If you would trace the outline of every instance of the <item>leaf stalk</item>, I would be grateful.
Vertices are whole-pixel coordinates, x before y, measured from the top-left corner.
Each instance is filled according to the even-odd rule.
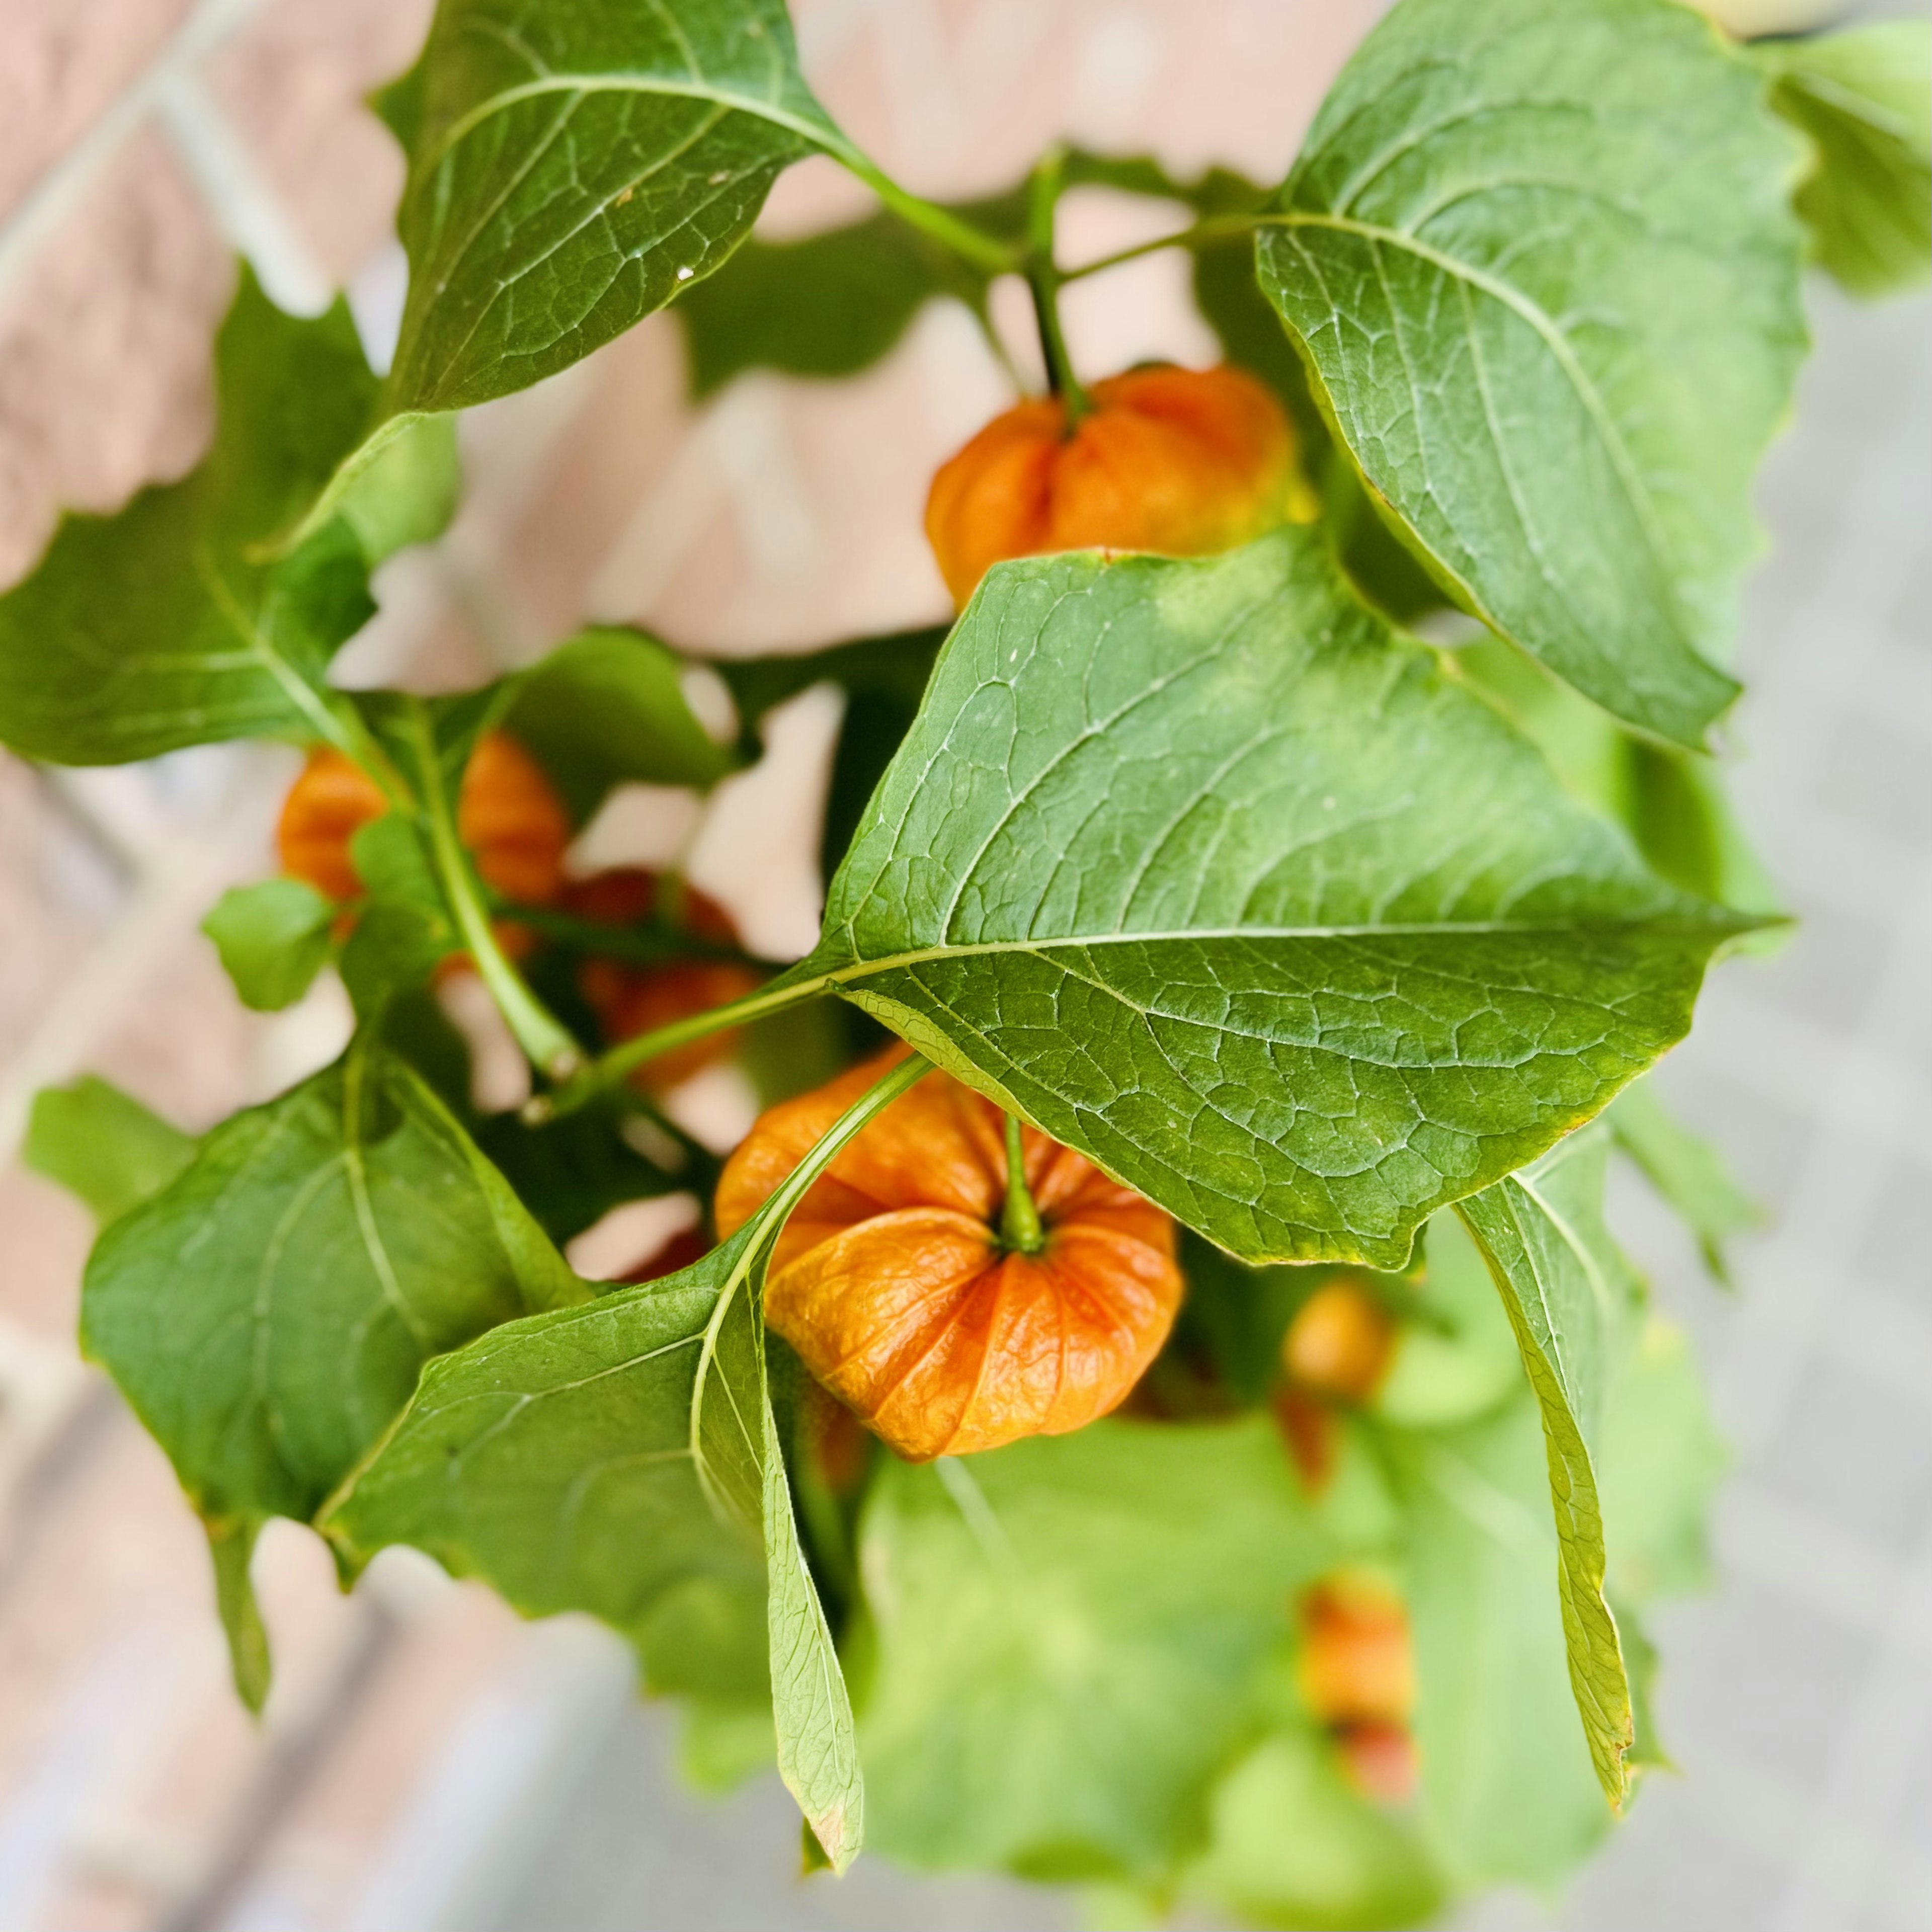
[[[469,856],[461,843],[442,775],[427,708],[418,700],[411,700],[408,725],[417,757],[435,871],[471,958],[519,1046],[536,1066],[553,1080],[568,1080],[584,1066],[585,1056],[575,1040],[538,1000],[504,952],[496,937]]]

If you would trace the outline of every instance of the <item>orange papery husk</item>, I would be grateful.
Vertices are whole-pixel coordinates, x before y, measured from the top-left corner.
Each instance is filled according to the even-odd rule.
[[[798,1205],[776,1244],[766,1290],[766,1316],[818,1380],[901,1456],[913,1462],[990,1449],[1030,1435],[1068,1433],[1118,1406],[1154,1358],[1169,1332],[1183,1291],[1170,1218],[1076,1153],[1030,1128],[1022,1133],[1023,1168],[1046,1236],[1036,1254],[1006,1250],[996,1230],[1006,1189],[1004,1118],[998,1107],[947,1076],[932,1074],[896,1101],[838,1155]],[[898,1046],[814,1092],[769,1111],[726,1165],[716,1205],[721,1239],[744,1224],[838,1117],[904,1054]]]

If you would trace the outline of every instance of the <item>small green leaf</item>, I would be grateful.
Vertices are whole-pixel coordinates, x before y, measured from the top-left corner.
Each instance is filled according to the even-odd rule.
[[[586,1292],[457,1124],[416,1076],[364,1034],[340,1062],[274,1100],[233,1116],[204,1138],[194,1160],[166,1187],[108,1225],[89,1260],[82,1292],[83,1351],[106,1368],[170,1458],[205,1519],[281,1514],[306,1520],[408,1397],[423,1361],[527,1309],[578,1298]]]
[[[1485,1256],[1510,1320],[1542,1418],[1558,1550],[1558,1592],[1572,1687],[1598,1779],[1613,1808],[1621,1808],[1629,1785],[1624,1760],[1634,1738],[1630,1689],[1616,1624],[1604,1594],[1606,1561],[1603,1516],[1590,1445],[1596,1434],[1612,1348],[1628,1317],[1636,1284],[1601,1223],[1601,1197],[1609,1131],[1598,1126],[1572,1136],[1538,1164],[1458,1203],[1458,1211]]]
[[[1749,922],[1672,890],[1645,868],[1617,832],[1570,800],[1531,746],[1354,598],[1317,534],[1290,529],[1222,558],[1181,562],[1076,554],[1000,565],[990,572],[939,658],[920,716],[875,794],[830,894],[823,939],[795,980],[828,983],[958,1074],[1246,1260],[1354,1260],[1399,1268],[1428,1214],[1537,1156],[1681,1036],[1712,951]]]
[[[302,997],[328,957],[332,924],[338,910],[332,901],[304,880],[276,878],[229,890],[202,921],[202,930],[213,940],[242,1004],[255,1011],[280,1011]]]
[[[1205,1788],[1253,1725],[1258,1674],[1288,1634],[1293,1596],[1343,1553],[1335,1498],[1318,1510],[1304,1499],[1270,1418],[1256,1414],[1228,1424],[1154,1425],[1109,1419],[1076,1432],[920,1467],[885,1462],[868,1498],[860,1546],[877,1652],[860,1728],[877,1848],[915,1868],[1006,1866],[1034,1877],[1158,1876],[1198,1835]]]
[[[382,479],[386,504],[327,520],[291,554],[276,558],[262,546],[307,506],[360,435],[377,393],[344,304],[314,320],[294,320],[275,310],[245,272],[216,346],[218,438],[204,462],[181,483],[145,490],[114,517],[69,516],[34,574],[0,599],[0,739],[25,754],[70,764],[114,764],[187,746],[252,735],[346,742],[347,701],[324,686],[330,656],[372,614],[368,570],[397,540],[430,534],[448,512],[448,489],[438,484],[433,500],[410,501],[424,466]]]
[[[1705,1264],[1714,1278],[1728,1286],[1732,1280],[1724,1246],[1730,1238],[1762,1225],[1765,1217],[1762,1206],[1737,1182],[1715,1147],[1675,1119],[1647,1078],[1621,1094],[1605,1117],[1618,1148],[1636,1164],[1662,1199],[1677,1214],[1697,1240]]]
[[[195,1158],[196,1142],[120,1090],[94,1076],[86,1074],[66,1087],[42,1089],[34,1099],[21,1154],[23,1165],[75,1195],[104,1226],[166,1186]]]
[[[440,964],[461,944],[420,830],[400,814],[390,813],[361,827],[350,840],[351,860],[367,891],[340,960],[341,976],[359,1016],[374,1016],[392,995],[426,986]]]
[[[1492,0],[1475,20],[1463,0],[1401,0],[1365,41],[1330,91],[1257,246],[1263,285],[1310,363],[1325,412],[1358,465],[1460,602],[1611,712],[1646,732],[1694,747],[1738,688],[1711,661],[1729,642],[1741,573],[1759,548],[1749,494],[1757,459],[1785,416],[1805,338],[1799,303],[1799,236],[1786,202],[1797,158],[1754,70],[1675,0]]]
[[[1846,287],[1862,296],[1880,296],[1916,286],[1932,272],[1932,28],[1923,19],[1888,21],[1817,38],[1762,40],[1748,50],[1774,79],[1772,100],[1779,111],[1810,137],[1815,151],[1813,169],[1798,190],[1795,206],[1810,232],[1814,257]]]
[[[595,626],[579,633],[517,677],[503,708],[502,724],[543,766],[578,825],[589,820],[614,785],[628,782],[708,788],[732,769],[734,760],[705,730],[686,701],[680,682],[686,663],[647,633],[616,626]]]
[[[250,1565],[262,1520],[259,1515],[244,1514],[208,1519],[206,1523],[215,1580],[218,1609],[229,1646],[232,1678],[238,1696],[250,1713],[259,1716],[265,1706],[272,1682],[272,1662],[266,1630],[250,1579]]]

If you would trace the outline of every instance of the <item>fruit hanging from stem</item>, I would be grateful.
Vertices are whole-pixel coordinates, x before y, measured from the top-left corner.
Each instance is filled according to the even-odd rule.
[[[1029,1435],[1067,1433],[1108,1412],[1124,1398],[1165,1341],[1183,1292],[1172,1221],[1164,1213],[1034,1129],[1020,1130],[1020,1175],[1037,1221],[1037,1246],[1024,1210],[1004,1234],[1010,1191],[1004,1116],[998,1107],[947,1076],[934,1075],[895,1102],[844,1149],[801,1202],[776,1245],[766,1291],[766,1316],[818,1379],[901,1455],[914,1461],[989,1449]],[[817,1090],[770,1110],[725,1165],[715,1217],[722,1239],[742,1226],[844,1109],[904,1053],[897,1046]]]

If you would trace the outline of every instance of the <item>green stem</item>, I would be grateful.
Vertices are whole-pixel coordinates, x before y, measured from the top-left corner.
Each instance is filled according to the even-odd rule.
[[[1007,1190],[1001,1222],[1001,1238],[1009,1248],[1025,1254],[1037,1253],[1045,1245],[1045,1233],[1041,1218],[1025,1179],[1021,1122],[1010,1113],[1004,1118],[1007,1168]]]
[[[1064,284],[1082,280],[1169,248],[1198,248],[1270,226],[1292,225],[1288,218],[1256,212],[1208,218],[1188,228],[1144,242],[1058,273],[1058,280]]]
[[[1090,400],[1079,382],[1067,347],[1058,305],[1058,292],[1063,278],[1054,260],[1054,233],[1058,200],[1064,188],[1066,154],[1064,148],[1056,145],[1047,152],[1034,171],[1030,188],[1029,247],[1025,271],[1033,299],[1050,390],[1063,400],[1070,430],[1092,410]]]
[[[526,1125],[539,1126],[576,1111],[624,1080],[634,1070],[668,1052],[719,1030],[790,1008],[824,993],[832,984],[831,975],[818,975],[810,979],[764,988],[743,998],[634,1037],[600,1055],[553,1093],[533,1096],[521,1115]]]
[[[468,855],[462,846],[441,770],[429,714],[420,700],[412,700],[408,716],[410,731],[416,748],[436,872],[470,956],[520,1046],[534,1064],[553,1080],[567,1080],[582,1066],[585,1057],[574,1039],[540,1002],[502,952],[494,931]]]
[[[833,150],[834,158],[874,190],[883,202],[902,218],[941,242],[965,260],[992,276],[1016,271],[1022,265],[1015,249],[942,207],[903,188],[867,157],[854,150]]]

